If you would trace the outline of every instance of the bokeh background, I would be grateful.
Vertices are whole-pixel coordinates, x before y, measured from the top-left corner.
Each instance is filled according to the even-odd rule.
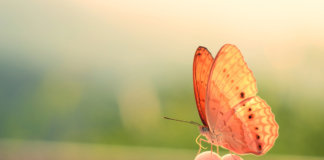
[[[184,1],[160,0],[154,1],[140,0],[136,1],[100,0],[1,0],[0,5],[0,159],[142,159],[193,159],[198,149],[194,141],[199,132],[197,127],[165,120],[160,117],[166,116],[187,120],[200,121],[195,104],[192,81],[192,63],[195,50],[200,45],[207,47],[215,56],[220,47],[226,43],[232,43],[239,47],[258,82],[259,95],[266,100],[271,107],[280,126],[280,135],[274,147],[264,157],[244,156],[245,159],[324,159],[324,98],[324,2],[319,0],[299,1],[288,0],[258,1],[254,0],[236,1]],[[224,155],[228,151],[221,150]]]

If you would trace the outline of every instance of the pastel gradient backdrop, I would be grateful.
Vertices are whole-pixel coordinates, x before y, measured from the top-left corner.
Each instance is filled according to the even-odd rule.
[[[200,122],[194,98],[192,78],[192,67],[194,52],[199,45],[207,47],[215,56],[221,46],[226,43],[235,44],[239,48],[256,78],[260,96],[271,106],[280,127],[279,137],[273,147],[265,157],[244,156],[243,159],[306,159],[323,159],[324,155],[324,98],[324,1],[316,0],[302,1],[290,0],[282,1],[276,0],[267,2],[254,0],[236,1],[232,0],[224,1],[183,1],[159,0],[155,1],[141,0],[136,1],[98,0],[1,0],[0,5],[0,159],[168,159],[193,159],[198,148],[194,141],[199,132],[197,127],[165,120],[160,117],[164,116]],[[221,150],[224,154],[229,152]]]

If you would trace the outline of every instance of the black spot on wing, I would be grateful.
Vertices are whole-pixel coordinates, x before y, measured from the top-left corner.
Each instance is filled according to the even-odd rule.
[[[258,146],[259,150],[262,150],[262,147],[260,143]]]
[[[245,97],[245,93],[243,92],[241,92],[240,95],[241,98],[244,98]]]

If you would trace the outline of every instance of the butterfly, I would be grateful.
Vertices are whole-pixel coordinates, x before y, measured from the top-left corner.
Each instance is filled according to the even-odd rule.
[[[257,155],[263,155],[273,146],[278,136],[279,127],[269,105],[257,95],[257,90],[256,81],[251,71],[248,67],[240,51],[235,45],[229,44],[225,44],[219,51],[214,59],[206,47],[198,47],[194,56],[193,69],[193,80],[195,97],[198,111],[203,124],[200,128],[200,134],[197,138],[196,142],[201,146],[201,141],[203,140],[215,146],[220,146],[238,154],[246,154],[251,153]],[[197,140],[202,135],[208,140],[200,139],[199,144]]]

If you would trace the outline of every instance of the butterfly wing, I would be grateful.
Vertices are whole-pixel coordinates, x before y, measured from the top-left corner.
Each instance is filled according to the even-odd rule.
[[[202,123],[206,126],[207,126],[206,116],[205,109],[205,103],[206,91],[207,83],[210,71],[211,65],[213,61],[213,58],[209,51],[204,47],[198,47],[195,54],[194,58],[193,69],[193,76],[194,90],[197,107]]]
[[[259,147],[255,140],[255,136],[251,136],[254,132],[251,128],[253,119],[249,121],[252,123],[247,123],[238,111],[242,107],[238,104],[251,100],[258,100],[263,108],[271,108],[260,98],[256,98],[257,91],[256,82],[251,70],[247,66],[238,48],[234,45],[226,44],[220,50],[212,65],[207,86],[206,99],[206,115],[211,134],[222,135],[223,139],[220,143],[225,147],[239,154],[248,153],[261,154],[267,152],[266,147],[271,148],[271,143],[267,141],[267,146],[261,146],[263,150],[254,150]],[[278,131],[278,126],[274,123],[266,123],[271,129]],[[265,116],[272,122],[275,122],[273,114],[271,112]],[[274,138],[273,142],[278,135],[271,131],[271,133]],[[255,142],[255,145],[253,149],[250,148],[250,144]],[[254,116],[261,114],[262,113],[256,112]]]
[[[255,78],[253,76],[251,70],[247,66],[238,48],[234,45],[226,44],[221,48],[216,57],[212,65],[207,86],[206,99],[206,111],[207,121],[211,131],[215,132],[219,132],[219,129],[223,127],[226,119],[224,119],[226,115],[225,114],[230,112],[233,107],[241,101],[248,97],[252,97],[256,95],[257,91]],[[220,123],[221,120],[225,121],[224,123]]]
[[[227,122],[227,124],[222,131],[224,134],[223,139],[224,143],[223,146],[228,149],[239,154],[251,153],[259,155],[266,153],[274,144],[275,141],[278,136],[278,131],[279,127],[275,120],[273,113],[272,114],[271,109],[264,100],[257,96],[249,98],[236,105],[233,110],[235,112]]]

